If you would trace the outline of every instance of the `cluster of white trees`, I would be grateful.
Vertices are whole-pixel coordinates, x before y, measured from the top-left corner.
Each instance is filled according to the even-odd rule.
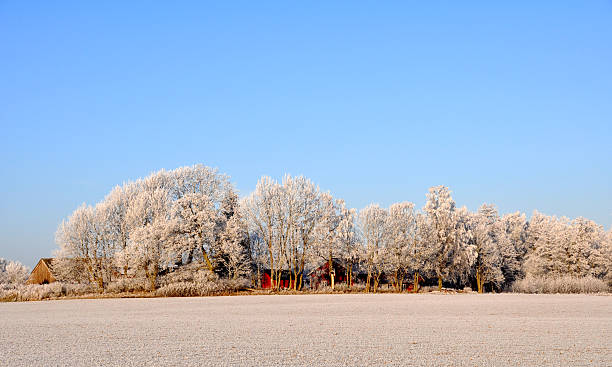
[[[385,208],[372,204],[359,211],[347,207],[344,201],[322,191],[308,178],[285,176],[281,182],[262,176],[253,192],[240,201],[227,177],[208,167],[197,165],[153,174],[146,178],[117,187],[98,205],[80,207],[58,228],[57,241],[59,246],[57,268],[65,278],[75,279],[85,273],[88,280],[103,288],[115,280],[126,277],[146,281],[151,289],[155,289],[159,274],[196,262],[218,276],[232,279],[249,278],[255,286],[264,271],[270,271],[273,286],[279,287],[282,273],[289,274],[291,287],[299,291],[309,271],[326,262],[333,269],[332,262],[340,262],[346,270],[345,278],[348,286],[362,276],[367,291],[376,291],[382,281],[388,282],[399,291],[410,281],[418,291],[419,279],[435,279],[440,289],[444,283],[458,287],[476,285],[480,293],[486,288],[500,290],[528,274],[568,274],[609,279],[612,274],[612,235],[594,222],[581,218],[570,221],[565,218],[548,217],[536,212],[529,222],[524,214],[516,213],[500,216],[493,205],[483,204],[476,213],[456,206],[447,187],[439,186],[430,188],[425,207],[419,212],[411,202],[400,202]],[[337,274],[333,270],[328,273],[331,288],[335,286]]]
[[[168,171],[160,171],[145,178],[116,187],[103,201],[94,206],[83,205],[73,212],[71,216],[60,224],[56,237],[59,248],[54,269],[62,279],[77,280],[85,274],[88,281],[96,284],[102,289],[115,280],[122,278],[141,279],[149,283],[151,289],[156,289],[158,276],[165,271],[197,260],[212,272],[237,277],[249,271],[247,258],[250,253],[243,222],[239,217],[238,198],[225,175],[219,174],[216,170],[200,165]]]
[[[29,269],[20,263],[16,261],[10,261],[0,257],[0,285],[16,285],[23,284],[28,277],[29,273]]]

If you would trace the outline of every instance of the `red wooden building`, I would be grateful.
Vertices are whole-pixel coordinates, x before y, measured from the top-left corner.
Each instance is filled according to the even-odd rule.
[[[410,292],[413,292],[414,290],[414,277],[410,277],[412,278],[405,279],[405,281],[403,285],[403,290]],[[419,275],[418,277],[419,289],[422,287],[421,284],[424,281],[423,277]],[[406,283],[407,280],[410,283]]]
[[[315,289],[324,286],[331,286],[331,281],[329,267],[329,261],[325,261],[322,265],[315,269],[309,274],[310,282],[310,287]],[[332,259],[332,268],[335,274],[334,279],[334,284],[346,283],[347,281],[346,268],[336,259]]]
[[[280,279],[279,284],[280,288],[285,289],[293,289],[295,282],[295,276],[291,272],[287,270],[283,270],[280,274]],[[265,269],[262,274],[261,279],[261,288],[265,289],[269,289],[273,288],[270,269]]]

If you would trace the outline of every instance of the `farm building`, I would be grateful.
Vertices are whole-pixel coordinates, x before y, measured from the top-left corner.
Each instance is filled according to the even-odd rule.
[[[85,259],[64,259],[65,265],[69,265],[70,271],[61,273],[57,270],[57,259],[51,258],[41,258],[32,271],[30,276],[26,282],[26,284],[46,284],[58,281],[76,283],[86,283],[90,281],[86,265]]]
[[[322,286],[327,286],[331,285],[331,281],[329,267],[329,262],[325,261],[322,265],[312,271],[309,275],[311,288],[318,288]],[[334,273],[334,283],[337,284],[342,283],[346,283],[347,279],[346,268],[336,259],[332,259],[332,269]]]
[[[48,284],[57,281],[52,271],[52,266],[53,258],[41,258],[32,271],[30,276],[26,282],[26,284]]]
[[[403,284],[403,290],[410,292],[413,292],[414,290],[414,285],[413,280],[414,282],[414,277],[411,277],[407,279],[406,278]],[[421,283],[424,282],[424,278],[420,275],[419,274],[418,278],[419,287],[418,285],[419,290],[422,286]]]
[[[280,288],[288,289],[293,287],[295,283],[295,278],[290,271],[286,270],[282,270],[280,277],[280,283],[279,281]],[[261,288],[266,289],[273,288],[270,269],[265,269],[262,274],[261,279]]]

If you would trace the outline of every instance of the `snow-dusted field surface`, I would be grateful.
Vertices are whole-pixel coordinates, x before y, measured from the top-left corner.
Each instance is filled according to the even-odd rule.
[[[199,365],[203,366],[232,365],[258,366],[265,365],[356,366],[374,365],[421,366],[612,366],[612,296],[499,294],[495,295],[390,294],[362,295],[245,296],[198,298],[73,300],[0,304],[0,366],[156,366]]]

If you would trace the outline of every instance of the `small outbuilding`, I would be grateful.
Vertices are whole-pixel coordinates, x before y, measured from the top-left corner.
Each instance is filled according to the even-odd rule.
[[[32,271],[30,276],[26,282],[26,284],[47,284],[55,282],[56,278],[53,274],[52,270],[52,266],[53,258],[41,258]]]
[[[279,273],[280,279],[278,283],[279,288],[284,289],[293,289],[296,282],[295,275],[291,272],[287,270],[283,270]],[[271,269],[264,269],[261,278],[261,289],[267,289],[276,288],[272,281],[271,274]],[[298,288],[302,288],[299,285],[298,283]]]
[[[312,289],[317,289],[323,286],[327,286],[331,285],[331,277],[330,270],[329,261],[324,261],[319,267],[314,269],[309,275],[310,279],[310,285]],[[341,263],[338,259],[334,258],[332,261],[332,267],[331,271],[334,275],[334,284],[347,283],[346,269]],[[352,280],[351,285],[354,284]]]

